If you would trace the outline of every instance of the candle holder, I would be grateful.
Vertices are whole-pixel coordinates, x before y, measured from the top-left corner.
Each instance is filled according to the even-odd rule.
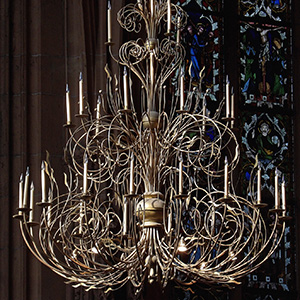
[[[62,126],[64,127],[70,129],[68,128],[72,128],[76,127],[76,125],[70,122],[71,123],[67,123]]]
[[[266,203],[258,203],[253,205],[255,206],[253,207],[260,209],[267,207],[269,205]]]

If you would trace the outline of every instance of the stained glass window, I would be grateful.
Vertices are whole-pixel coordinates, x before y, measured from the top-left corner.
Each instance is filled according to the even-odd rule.
[[[183,33],[183,40],[187,53],[185,64],[186,75],[195,83],[199,80],[199,74],[205,65],[205,79],[201,90],[210,92],[210,103],[217,103],[222,100],[224,93],[225,77],[228,71],[224,68],[225,62],[231,55],[235,56],[239,66],[237,78],[235,84],[239,91],[236,96],[239,115],[235,121],[240,133],[241,147],[240,187],[245,196],[248,192],[248,186],[251,169],[260,161],[262,172],[262,194],[264,201],[268,203],[270,208],[274,207],[274,176],[276,167],[280,175],[284,175],[287,186],[287,198],[288,210],[287,214],[292,215],[294,207],[292,154],[293,141],[292,132],[293,101],[291,47],[292,34],[291,27],[291,0],[239,0],[233,3],[214,0],[176,0],[189,15],[189,21]],[[286,225],[281,244],[271,258],[252,274],[247,276],[241,289],[241,299],[269,300],[294,299],[294,263],[293,259],[295,251],[293,222]],[[237,48],[228,42],[230,49],[237,49],[236,53],[226,52],[224,46],[227,40],[237,42]],[[228,293],[216,293],[212,298],[207,295],[208,299],[231,299]]]
[[[214,12],[219,11],[222,9],[223,5],[223,1],[221,0],[179,0],[178,3],[180,5],[183,7],[187,6],[196,8],[197,11],[201,10],[216,11]]]
[[[218,101],[222,98],[222,85],[223,63],[220,57],[220,53],[222,53],[223,35],[222,29],[223,27],[223,18],[218,14],[210,12],[208,15],[207,10],[216,12],[222,9],[222,1],[212,0],[214,1],[201,1],[192,0],[188,1],[181,1],[181,5],[188,14],[188,23],[182,34],[182,43],[184,44],[186,51],[185,69],[186,79],[196,86],[199,82],[200,76],[204,76],[202,83],[202,92],[206,93],[206,97],[208,108],[212,110],[216,106]]]
[[[292,113],[292,80],[291,45],[290,0],[239,0],[240,22],[240,98],[242,137],[242,170],[241,174],[244,193],[246,193],[251,168],[259,161],[262,168],[262,194],[265,202],[267,202],[270,208],[274,207],[273,198],[275,189],[274,184],[274,176],[276,167],[280,175],[284,175],[289,191],[287,196],[288,210],[287,214],[292,214],[293,205],[292,182],[293,175],[292,170],[292,125],[291,121]],[[294,268],[292,259],[294,250],[293,239],[293,230],[292,223],[287,223],[282,242],[271,258],[254,273],[248,276],[242,292],[246,299],[282,299],[293,298],[293,276]]]
[[[269,21],[273,21],[280,22],[288,20],[290,13],[290,0],[240,0],[240,15],[244,17],[251,18],[262,18]]]
[[[289,107],[291,83],[289,78],[290,64],[289,60],[290,56],[290,32],[288,28],[263,25],[258,25],[254,23],[248,23],[242,22],[240,25],[240,36],[241,40],[240,47],[241,73],[241,94],[243,103],[258,106],[264,106],[271,108],[274,106],[285,107]]]

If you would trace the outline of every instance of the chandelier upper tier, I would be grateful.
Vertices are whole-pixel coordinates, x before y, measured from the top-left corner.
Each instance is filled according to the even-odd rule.
[[[225,88],[225,96],[217,110],[212,112],[207,109],[206,91],[201,91],[201,83],[205,70],[201,71],[199,83],[191,83],[183,71],[189,68],[184,66],[185,51],[180,42],[181,30],[187,25],[187,15],[179,6],[172,4],[170,0],[138,0],[121,8],[117,17],[121,27],[130,32],[145,30],[145,39],[140,38],[126,42],[120,47],[117,61],[122,73],[120,81],[106,66],[107,84],[106,93],[100,91],[96,107],[92,111],[83,95],[83,78],[80,74],[79,87],[79,111],[76,116],[79,124],[74,127],[71,119],[69,89],[66,94],[67,129],[71,135],[65,147],[65,160],[69,169],[61,192],[48,159],[41,164],[41,200],[37,204],[34,198],[34,185],[29,183],[29,168],[19,184],[19,206],[17,215],[24,240],[31,251],[41,262],[76,286],[82,286],[89,289],[115,290],[130,281],[138,292],[146,282],[159,282],[163,288],[171,281],[186,284],[197,283],[225,285],[238,284],[237,280],[256,269],[273,253],[280,241],[285,228],[286,212],[284,179],[279,183],[279,171],[275,176],[274,208],[266,211],[261,194],[261,170],[258,162],[252,171],[247,198],[235,194],[233,171],[237,166],[240,155],[238,142],[233,132],[234,114],[232,99],[228,81]],[[109,1],[107,14],[108,24],[108,48],[112,48],[111,6]],[[36,223],[34,216],[36,204],[40,206],[40,219]]]

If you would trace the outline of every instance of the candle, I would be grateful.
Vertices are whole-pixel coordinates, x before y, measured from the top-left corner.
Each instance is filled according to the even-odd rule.
[[[23,174],[20,175],[19,186],[19,208],[23,208],[23,187],[24,183],[23,178]]]
[[[180,110],[182,110],[183,112],[184,108],[184,73],[183,68],[181,73],[180,80]]]
[[[128,68],[124,67],[123,77],[123,81],[124,97],[124,109],[128,109],[129,105],[128,98],[128,78],[127,69]]]
[[[34,208],[34,185],[32,181],[30,188],[30,207],[29,218],[29,222],[33,222]]]
[[[227,118],[230,117],[230,82],[227,74],[226,79],[226,99],[225,97],[226,105],[226,116]]]
[[[111,18],[111,1],[109,0],[108,1],[107,18],[107,30],[108,42],[111,43],[112,41],[112,29],[111,25],[112,27]]]
[[[279,209],[279,204],[280,206],[279,199],[279,177],[278,170],[276,167],[275,174],[275,209]]]
[[[82,234],[83,230],[83,223],[84,211],[82,199],[79,205],[79,234]]]
[[[25,178],[24,192],[23,197],[23,208],[27,208],[28,206],[28,197],[29,181],[29,167],[27,167]]]
[[[228,164],[227,155],[225,158],[224,173],[224,198],[227,198],[228,196]]]
[[[232,86],[231,93],[231,106],[230,104],[231,108],[231,113],[230,111],[231,115],[231,118],[234,118],[234,89]],[[232,120],[231,123],[231,128],[235,127],[234,126],[234,120]]]
[[[49,206],[47,210],[47,226],[49,227],[51,226],[52,216],[51,206]],[[52,201],[52,195],[50,187],[48,191],[48,195],[49,203],[53,202]]]
[[[282,208],[285,212],[286,208],[286,197],[285,186],[286,182],[285,184],[285,179],[283,175],[281,187],[282,199]]]
[[[79,113],[80,115],[84,114],[84,110],[83,97],[83,81],[82,72],[80,72],[79,81]]]
[[[46,179],[45,174],[46,176],[45,171],[45,163],[46,162],[42,161],[41,168],[41,186],[42,198],[42,202],[45,203],[47,198],[46,195]]]
[[[182,159],[180,159],[179,164],[179,195],[183,194],[183,163]]]
[[[131,152],[130,165],[130,185],[129,192],[130,194],[134,194],[134,159],[133,152]]]
[[[127,232],[127,218],[128,202],[125,196],[123,204],[123,234],[126,234]]]
[[[176,42],[179,43],[180,43],[181,35],[180,26],[181,28],[181,17],[179,16],[177,20],[177,38]]]
[[[170,33],[171,31],[171,0],[168,0],[167,5],[167,32]]]
[[[154,0],[150,0],[150,13],[153,18],[154,15]]]
[[[99,90],[98,95],[97,101],[96,114],[96,119],[99,120],[101,116],[101,100],[102,90]]]
[[[257,204],[261,204],[261,164],[259,161],[258,165],[257,180]]]
[[[88,157],[86,153],[85,152],[84,159],[84,165],[83,180],[83,194],[87,194],[87,181],[88,165]]]
[[[67,124],[71,124],[71,119],[70,104],[69,89],[68,84],[66,84],[66,122]]]
[[[172,212],[170,209],[168,216],[168,223],[167,232],[170,232],[172,225]]]

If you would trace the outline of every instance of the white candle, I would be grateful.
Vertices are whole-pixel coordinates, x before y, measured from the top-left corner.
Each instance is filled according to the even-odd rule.
[[[112,42],[112,29],[111,25],[112,27],[111,18],[111,1],[109,0],[108,1],[107,18],[107,30],[108,42]]]
[[[182,110],[183,112],[184,108],[184,87],[185,89],[184,84],[184,74],[183,69],[180,77],[180,110]]]
[[[276,167],[275,174],[275,209],[279,209],[280,204],[279,201],[279,177],[278,170]]]
[[[82,199],[80,203],[79,214],[79,234],[82,234],[83,230],[83,225],[84,211]]]
[[[41,187],[42,197],[42,201],[43,203],[46,202],[47,197],[46,196],[46,179],[45,174],[46,176],[45,171],[45,163],[46,162],[42,161],[41,168]]]
[[[131,153],[130,164],[130,183],[129,192],[130,194],[134,194],[134,158],[133,153]]]
[[[183,163],[182,159],[180,159],[179,164],[179,195],[183,194]]]
[[[29,167],[27,167],[25,178],[24,190],[23,197],[23,208],[27,208],[28,206],[28,198],[29,182]]]
[[[224,198],[227,198],[228,196],[228,163],[227,156],[225,157],[224,170]]]
[[[282,208],[285,212],[286,208],[286,197],[285,186],[286,182],[285,184],[285,179],[283,175],[281,187],[282,199]]]
[[[99,90],[97,101],[96,114],[96,119],[99,120],[101,116],[101,98],[102,90]]]
[[[85,152],[84,159],[84,165],[83,180],[83,194],[87,194],[87,185],[88,185],[87,181],[88,165],[88,157],[86,153]]]
[[[20,175],[19,186],[19,208],[23,208],[23,187],[24,183],[23,178],[23,174]]]
[[[167,32],[170,33],[171,31],[171,0],[168,0],[167,7]]]
[[[82,72],[80,72],[79,81],[79,113],[80,115],[84,114],[84,110],[83,97],[83,81]]]
[[[34,185],[32,181],[30,188],[30,207],[29,218],[29,222],[33,222],[34,210]]]
[[[124,67],[123,77],[123,81],[124,97],[124,109],[128,109],[129,105],[128,96],[128,78],[127,69],[128,68]]]
[[[123,205],[123,234],[126,234],[127,232],[127,217],[128,211],[127,213],[128,209],[128,202],[126,198],[124,198]]]
[[[66,88],[66,122],[67,124],[71,124],[71,118],[70,105],[70,101],[69,88],[67,83]]]
[[[154,16],[155,8],[154,4],[154,0],[150,0],[150,13],[152,17]]]
[[[178,17],[177,22],[177,41],[176,39],[177,43],[180,43],[181,35],[180,26],[181,28],[181,19],[182,18]]]
[[[227,118],[230,117],[230,82],[227,74],[226,79],[226,99],[225,97],[226,105],[226,116]]]
[[[261,165],[259,161],[258,165],[257,180],[257,204],[261,204]]]

